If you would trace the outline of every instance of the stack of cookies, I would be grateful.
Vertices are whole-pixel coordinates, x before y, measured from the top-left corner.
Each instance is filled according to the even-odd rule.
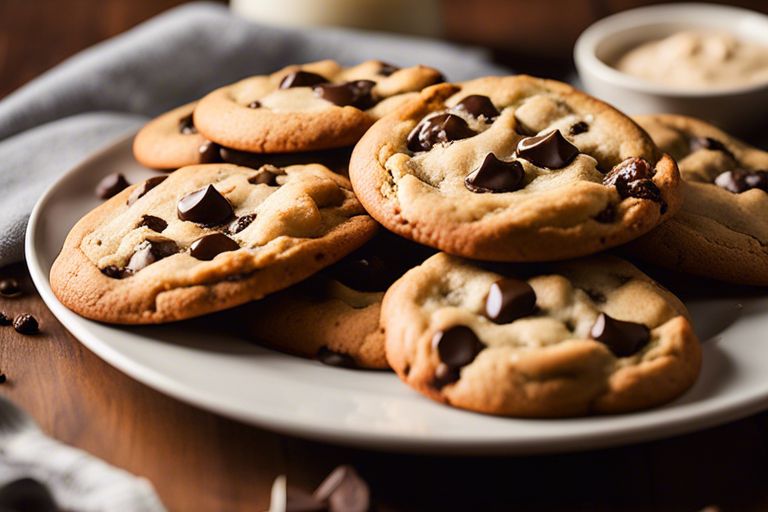
[[[464,409],[520,417],[552,417],[632,411],[669,402],[691,386],[699,373],[701,353],[686,307],[676,297],[626,260],[600,252],[623,245],[623,253],[679,270],[741,283],[768,284],[768,231],[754,221],[768,204],[768,156],[697,120],[671,116],[654,116],[633,120],[608,105],[562,83],[525,76],[488,77],[457,84],[446,83],[438,71],[425,66],[401,68],[373,60],[347,69],[330,60],[245,79],[154,119],[135,137],[134,154],[145,166],[171,172],[119,191],[75,225],[51,271],[51,286],[61,302],[84,317],[114,324],[149,324],[171,322],[225,310],[245,336],[275,348],[335,366],[393,370],[408,385],[430,398]]]

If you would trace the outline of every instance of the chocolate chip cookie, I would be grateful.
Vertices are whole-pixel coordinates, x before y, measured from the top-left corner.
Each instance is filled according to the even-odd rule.
[[[246,337],[294,354],[316,359],[326,364],[336,366],[379,369],[388,368],[384,352],[384,331],[380,324],[380,310],[384,292],[409,269],[418,264],[435,252],[423,246],[419,246],[382,230],[369,242],[337,263],[317,273],[302,283],[232,311],[233,323],[241,327],[241,332]]]
[[[589,254],[627,242],[649,231],[677,210],[679,173],[673,158],[661,154],[647,134],[630,119],[609,106],[562,83],[525,76],[483,78],[457,85],[441,84],[425,89],[418,98],[377,122],[355,147],[350,164],[350,176],[356,193],[370,214],[387,228],[403,236],[450,253],[483,260],[514,261],[555,260]]]
[[[400,69],[378,61],[368,61],[353,67],[345,68],[333,61],[326,60],[298,66],[290,66],[267,76],[254,76],[212,92],[201,100],[194,112],[194,123],[205,137],[227,148],[254,153],[275,153],[312,151],[353,145],[375,120],[412,97],[412,93],[443,80],[442,75],[434,69],[422,66]]]
[[[382,323],[386,330],[386,353],[389,363],[403,381],[428,397],[458,407],[486,413],[525,417],[555,417],[632,411],[665,403],[680,395],[692,385],[700,370],[700,346],[681,302],[629,263],[614,257],[603,256],[532,266],[473,263],[441,252],[407,273],[386,292],[382,308]]]
[[[677,115],[651,115],[636,118],[661,148],[677,159],[683,179],[683,205],[677,215],[631,245],[629,249],[635,255],[647,261],[673,269],[729,282],[764,286],[768,285],[768,159],[768,153],[752,147],[704,121]]]
[[[374,234],[377,227],[355,198],[348,180],[319,165],[284,167],[265,166],[258,170],[226,164],[209,164],[182,168],[170,175],[155,177],[124,190],[86,215],[74,226],[51,270],[51,288],[62,303],[84,317],[111,323],[140,324],[170,322],[225,309],[259,298],[300,281],[358,248]]]

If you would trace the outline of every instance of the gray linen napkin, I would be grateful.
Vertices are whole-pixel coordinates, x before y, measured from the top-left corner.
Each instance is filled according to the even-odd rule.
[[[139,127],[147,118],[203,95],[212,89],[250,75],[270,72],[285,65],[329,58],[348,64],[376,58],[403,66],[423,63],[439,68],[451,81],[507,72],[490,63],[485,52],[426,39],[341,29],[289,29],[253,24],[231,15],[225,6],[208,3],[192,3],[172,10],[110,40],[83,51],[0,101],[0,186],[12,200],[0,202],[0,266],[22,259],[24,230],[32,207],[43,191],[60,175],[98,148]]]

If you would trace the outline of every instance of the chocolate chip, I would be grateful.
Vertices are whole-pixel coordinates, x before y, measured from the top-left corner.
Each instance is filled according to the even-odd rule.
[[[180,134],[194,134],[198,133],[193,120],[193,112],[179,119],[178,127]]]
[[[498,324],[505,324],[534,313],[536,306],[536,295],[533,289],[527,282],[512,278],[506,278],[497,281],[492,284],[487,295],[485,309],[487,318]]]
[[[497,118],[500,114],[491,101],[489,97],[481,95],[469,95],[460,101],[454,108],[454,110],[463,111],[476,118],[482,117],[487,121],[492,121]]]
[[[473,192],[480,193],[491,193],[510,192],[522,188],[523,181],[525,174],[524,169],[521,163],[517,161],[506,162],[498,159],[493,153],[489,153],[485,158],[479,167],[466,176],[464,182],[466,188]]]
[[[611,317],[602,312],[598,317],[591,329],[590,336],[591,338],[604,344],[618,357],[626,357],[634,354],[647,344],[650,338],[650,329],[646,326],[642,324],[618,320]]]
[[[264,166],[260,168],[258,173],[248,179],[248,182],[252,184],[265,184],[271,186],[277,186],[277,176],[286,174],[283,170],[273,166]]]
[[[7,316],[5,312],[0,312],[0,326],[7,326],[12,324],[12,320]]]
[[[175,242],[168,240],[145,240],[137,246],[126,267],[126,272],[130,273],[134,273],[162,259],[177,253],[179,250]]]
[[[237,218],[228,225],[227,231],[231,234],[236,234],[240,232],[249,226],[256,218],[256,214],[247,214]]]
[[[353,467],[346,465],[338,467],[328,475],[315,491],[313,495],[315,499],[327,503],[330,511],[337,512],[368,512],[370,508],[370,491],[368,485],[359,475]]]
[[[720,141],[714,138],[708,137],[693,137],[690,141],[690,147],[691,151],[703,150],[718,151],[722,152],[732,159],[735,159],[734,154]]]
[[[436,369],[434,377],[431,383],[433,387],[440,389],[459,380],[460,376],[460,369],[449,366],[444,363],[440,363]]]
[[[408,149],[414,152],[427,151],[431,149],[434,145],[467,138],[474,136],[476,132],[472,130],[464,119],[454,114],[443,113],[429,116],[423,120],[412,130],[407,139],[407,145]]]
[[[14,329],[21,334],[29,335],[36,334],[39,330],[39,325],[37,319],[30,314],[24,313],[19,315],[14,319],[13,324]]]
[[[7,382],[7,377],[4,373],[0,373],[0,384],[3,384]]]
[[[617,212],[614,204],[609,203],[606,207],[597,214],[594,218],[597,222],[604,223],[611,223],[615,221]]]
[[[484,349],[485,345],[480,341],[471,328],[463,325],[456,325],[444,331],[439,331],[435,333],[432,339],[433,348],[437,351],[440,360],[448,366],[452,368],[460,368],[469,364],[474,360],[478,353]]]
[[[660,191],[651,179],[655,173],[650,163],[643,158],[631,157],[614,166],[611,171],[604,176],[603,180],[603,184],[607,186],[615,186],[621,198],[633,197],[655,201],[661,204],[663,214],[666,210],[666,203],[664,202]]]
[[[355,360],[350,355],[334,351],[326,347],[321,347],[318,351],[316,355],[317,360],[324,364],[335,367],[352,368],[357,368],[358,366]]]
[[[260,108],[262,105],[260,101],[254,100],[247,105],[248,108],[255,109]]]
[[[517,156],[526,160],[539,167],[550,169],[559,169],[564,167],[570,163],[579,153],[579,149],[568,141],[559,130],[554,130],[540,136],[528,137],[521,140],[518,144],[516,152]]]
[[[751,189],[757,188],[768,192],[768,171],[760,170],[753,171],[740,169],[730,171],[726,171],[717,176],[714,181],[716,185],[730,192],[739,194]]]
[[[0,296],[7,298],[13,297],[17,296],[21,294],[21,288],[19,283],[16,279],[12,278],[5,278],[0,281]]]
[[[130,185],[123,174],[119,173],[113,173],[102,178],[95,188],[95,195],[101,199],[108,199],[118,194]]]
[[[168,225],[166,221],[161,218],[155,216],[149,215],[143,215],[138,227],[146,227],[153,231],[160,233],[166,229]]]
[[[307,87],[329,82],[326,78],[318,74],[300,70],[284,76],[279,85],[279,89],[285,89],[297,87]]]
[[[387,77],[390,76],[397,71],[400,70],[400,67],[387,63],[381,61],[380,67],[377,73],[378,75]]]
[[[234,240],[221,233],[212,233],[199,238],[192,242],[190,246],[190,255],[198,260],[209,261],[219,254],[225,252],[234,251],[240,248],[240,245]]]
[[[183,196],[177,203],[177,214],[179,218],[184,221],[188,221],[210,226],[224,223],[233,216],[233,208],[227,199],[219,193],[213,185],[208,186]]]
[[[569,134],[573,136],[583,133],[587,132],[589,129],[589,125],[583,121],[579,121],[570,126],[569,130]]]
[[[219,146],[215,143],[211,141],[205,141],[200,145],[198,149],[200,157],[200,163],[204,164],[215,163],[221,161]]]
[[[651,179],[643,179],[630,182],[627,186],[627,195],[635,198],[651,200],[659,203],[663,203],[660,191]]]
[[[61,510],[56,504],[54,499],[48,488],[42,483],[32,478],[24,477],[11,481],[0,488],[0,510],[7,512],[15,511],[32,512],[57,512]]]
[[[376,103],[372,95],[372,89],[377,83],[370,80],[357,80],[339,84],[323,84],[315,86],[313,90],[317,96],[338,106],[352,106],[364,110],[371,108]]]
[[[365,292],[377,292],[384,291],[400,276],[398,270],[393,266],[389,266],[379,255],[368,253],[352,255],[335,264],[325,272],[344,285],[354,290]]]
[[[132,192],[128,198],[127,203],[129,206],[133,204],[142,197],[165,180],[168,176],[157,176],[148,179],[143,182],[136,187]]]
[[[125,277],[125,273],[124,269],[122,269],[114,265],[109,265],[99,270],[103,274],[114,279],[121,279]]]

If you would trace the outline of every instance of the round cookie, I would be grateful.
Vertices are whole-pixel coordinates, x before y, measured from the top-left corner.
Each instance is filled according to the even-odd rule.
[[[675,162],[667,155],[662,156],[648,136],[630,119],[609,106],[562,83],[525,76],[483,78],[457,85],[441,84],[425,89],[418,99],[377,122],[354,147],[349,174],[356,193],[370,214],[387,228],[403,236],[450,253],[483,260],[512,261],[555,260],[589,254],[627,242],[648,231],[678,210],[678,173]]]
[[[319,165],[294,166],[281,169],[269,165],[257,170],[226,164],[209,164],[183,168],[167,176],[159,176],[128,188],[85,215],[71,230],[50,272],[52,291],[63,304],[82,316],[105,322],[127,324],[153,324],[185,319],[236,306],[292,285],[358,248],[375,233],[376,225],[354,197],[348,180]]]
[[[490,264],[483,266],[441,252],[404,275],[385,295],[381,319],[386,331],[386,352],[389,363],[405,383],[431,398],[457,407],[485,413],[524,417],[555,417],[626,412],[658,405],[676,398],[692,385],[700,370],[700,347],[681,301],[630,264],[615,257],[602,256],[545,265],[521,266]]]
[[[318,360],[328,365],[360,368],[383,369],[388,368],[384,352],[384,331],[379,322],[381,302],[388,287],[408,270],[420,263],[435,251],[419,246],[382,230],[376,237],[356,251],[299,284],[258,301],[247,304],[233,311],[233,324],[238,326],[242,335],[283,351]]]
[[[356,142],[375,120],[412,98],[414,92],[443,80],[442,75],[434,69],[422,66],[399,69],[379,61],[368,61],[350,68],[344,68],[334,61],[326,60],[297,66],[289,66],[268,76],[254,76],[216,90],[204,97],[195,110],[194,121],[201,133],[209,139],[227,148],[256,153],[277,153],[310,151],[351,146]]]
[[[734,283],[768,286],[768,159],[768,152],[754,148],[701,120],[677,115],[649,115],[635,118],[648,132],[658,145],[677,159],[683,179],[683,204],[676,216],[628,246],[630,253],[644,260],[669,268]]]

